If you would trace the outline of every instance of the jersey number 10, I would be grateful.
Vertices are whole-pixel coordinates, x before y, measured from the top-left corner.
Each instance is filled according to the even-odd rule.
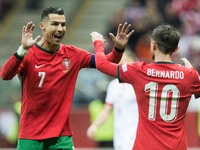
[[[175,120],[177,116],[178,111],[179,97],[180,93],[178,89],[175,85],[171,84],[168,84],[163,87],[161,95],[160,110],[159,115],[160,113],[161,118],[166,122],[171,122]],[[145,92],[150,92],[149,97],[149,111],[148,116],[149,120],[150,120],[154,121],[156,118],[156,108],[158,107],[157,104],[158,87],[158,83],[154,82],[151,82],[145,85]],[[172,106],[168,106],[169,102],[168,103],[169,94],[171,93],[171,105]],[[170,107],[170,112],[169,114],[167,113],[168,109],[168,107]]]

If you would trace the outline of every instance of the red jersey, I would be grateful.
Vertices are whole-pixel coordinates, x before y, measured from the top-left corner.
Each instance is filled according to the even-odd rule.
[[[81,68],[95,66],[95,61],[94,56],[86,51],[76,47],[64,45],[60,45],[55,53],[46,50],[36,44],[28,50],[28,54],[24,57],[23,61],[19,60],[16,54],[12,56],[2,68],[1,75],[3,79],[11,79],[15,74],[19,73],[21,83],[22,87],[22,104],[20,122],[19,130],[19,134],[18,138],[23,139],[31,139],[35,140],[63,136],[68,136],[72,135],[69,119],[69,115],[74,93],[75,85],[78,73]],[[113,51],[109,58],[113,59],[116,54],[116,51]],[[118,58],[121,58],[120,53]],[[121,59],[115,60],[116,62]]]
[[[187,108],[192,94],[196,96],[200,95],[199,76],[196,70],[193,68],[190,69],[180,65],[172,63],[160,62],[147,64],[144,62],[140,62],[136,63],[128,64],[123,64],[119,65],[118,70],[118,77],[120,81],[125,82],[132,84],[135,90],[138,105],[139,109],[139,121],[136,138],[133,150],[185,150],[187,149],[185,128],[184,124],[184,120],[186,113]]]
[[[185,128],[184,123],[184,119],[190,98],[193,93],[196,97],[200,96],[200,86],[199,75],[197,71],[193,68],[189,68],[176,64],[169,62],[156,62],[148,64],[144,62],[140,62],[128,64],[122,64],[118,65],[107,61],[104,54],[104,50],[103,43],[99,41],[95,41],[94,44],[95,48],[96,64],[97,69],[101,71],[114,77],[118,77],[119,81],[124,82],[130,83],[134,88],[138,105],[139,113],[139,120],[135,142],[132,150],[185,150],[187,149]]]

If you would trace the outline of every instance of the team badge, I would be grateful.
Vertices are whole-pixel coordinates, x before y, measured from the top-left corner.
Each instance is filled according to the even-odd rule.
[[[69,67],[71,64],[70,60],[66,59],[68,58],[63,58],[63,62],[62,60],[64,66],[66,67],[66,70],[63,70],[64,73],[68,73],[70,71],[70,67]]]

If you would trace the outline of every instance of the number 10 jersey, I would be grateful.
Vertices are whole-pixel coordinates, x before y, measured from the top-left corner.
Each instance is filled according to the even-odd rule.
[[[183,66],[169,62],[156,62],[148,64],[144,62],[139,62],[137,63],[127,64],[123,64],[119,65],[117,70],[118,78],[121,82],[126,82],[132,84],[135,90],[138,105],[139,113],[139,121],[136,138],[133,150],[173,150],[185,150],[187,149],[185,128],[184,124],[184,120],[191,95],[194,94],[197,98],[200,94],[200,85],[199,76],[197,72],[194,68],[187,68]]]

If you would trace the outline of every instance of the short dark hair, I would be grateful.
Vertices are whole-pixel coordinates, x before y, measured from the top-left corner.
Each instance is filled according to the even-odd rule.
[[[45,18],[47,17],[48,19],[49,15],[50,14],[56,14],[63,15],[64,14],[64,10],[62,8],[54,7],[49,7],[45,9],[44,9],[41,15],[41,21]]]
[[[162,24],[160,25],[153,30],[152,39],[153,40],[155,41],[158,46],[158,49],[165,54],[172,54],[177,47],[180,39],[180,34],[176,28],[169,24]]]

